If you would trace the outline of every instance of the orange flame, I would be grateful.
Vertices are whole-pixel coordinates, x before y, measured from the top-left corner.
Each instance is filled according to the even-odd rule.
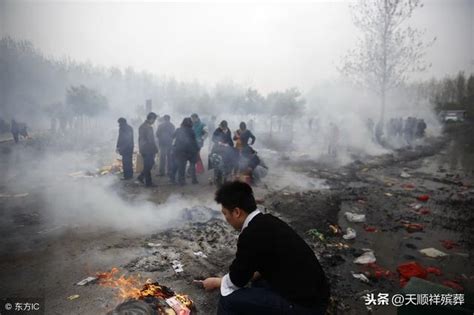
[[[114,267],[110,272],[97,273],[96,275],[99,280],[99,284],[106,287],[117,288],[119,297],[123,300],[132,299],[143,299],[147,297],[153,297],[162,299],[166,299],[174,296],[184,305],[189,308],[193,303],[187,295],[176,294],[167,287],[161,286],[149,279],[145,281],[139,276],[141,275],[135,276],[131,275],[127,277],[123,274],[119,276],[119,269]]]

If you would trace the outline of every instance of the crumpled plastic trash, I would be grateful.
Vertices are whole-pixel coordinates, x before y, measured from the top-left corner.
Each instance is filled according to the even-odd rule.
[[[426,202],[428,201],[430,197],[428,196],[430,195],[424,194],[417,197],[417,198],[419,201]]]
[[[355,259],[353,262],[357,264],[369,264],[374,263],[376,262],[376,258],[373,251],[369,249],[362,249],[366,252],[365,253]]]
[[[352,273],[352,276],[357,279],[361,280],[363,282],[368,283],[371,281],[362,273],[358,274]]]
[[[80,296],[77,294],[73,295],[72,295],[67,298],[67,299],[71,301],[79,298]]]
[[[348,240],[356,238],[357,234],[355,230],[349,227],[346,230],[346,235],[345,233],[342,237],[346,240]]]
[[[98,278],[93,276],[89,276],[91,277],[88,277],[82,280],[77,283],[75,284],[79,286],[84,286],[90,283],[95,282]]]
[[[360,214],[349,212],[345,212],[345,214],[344,214],[346,218],[349,222],[365,222],[366,218],[364,214]]]
[[[411,176],[411,175],[404,171],[402,171],[400,175],[400,177],[405,178],[410,178]]]
[[[404,225],[406,229],[409,233],[419,232],[423,231],[424,227],[422,224],[416,223],[406,223],[408,224],[404,224]]]
[[[424,248],[426,249],[421,249],[420,252],[421,253],[431,258],[435,258],[448,256],[449,255],[445,253],[434,248]]]
[[[412,209],[417,210],[421,209],[423,206],[422,204],[416,203],[412,203],[409,205]]]
[[[365,225],[364,228],[365,231],[368,232],[378,232],[377,228],[372,226],[369,226]]]
[[[172,263],[172,268],[174,269],[175,273],[180,273],[184,271],[183,266],[183,264],[178,260],[173,260]]]
[[[406,280],[408,280],[413,277],[417,277],[419,278],[426,279],[427,275],[427,272],[425,268],[416,262],[412,261],[413,262],[409,262],[402,264],[400,264],[397,268],[398,273],[399,272],[400,276]]]
[[[202,251],[197,251],[199,252],[193,252],[194,255],[198,257],[207,258],[207,254],[206,256]]]
[[[148,242],[146,245],[149,247],[159,247],[162,245],[159,243]]]

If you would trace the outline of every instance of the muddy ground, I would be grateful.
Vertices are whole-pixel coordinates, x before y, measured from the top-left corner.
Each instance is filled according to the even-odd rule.
[[[367,309],[361,296],[369,292],[395,293],[401,289],[395,267],[401,263],[412,261],[442,269],[442,276],[429,275],[430,282],[441,283],[447,279],[457,281],[466,292],[474,290],[474,266],[472,262],[474,243],[474,196],[473,179],[474,161],[473,124],[459,126],[450,126],[444,136],[426,141],[423,145],[404,148],[379,157],[355,157],[355,161],[343,167],[315,161],[305,157],[293,158],[285,156],[271,160],[272,170],[264,182],[255,188],[257,198],[264,200],[260,208],[281,217],[297,230],[313,248],[331,281],[332,301],[328,314],[367,314]],[[49,210],[50,203],[44,193],[51,183],[40,181],[22,191],[12,188],[12,182],[27,176],[28,168],[35,168],[48,142],[33,139],[16,146],[9,142],[0,143],[1,169],[10,168],[0,184],[0,236],[2,240],[0,247],[0,297],[41,297],[45,299],[46,314],[104,314],[113,309],[120,301],[116,290],[93,284],[81,287],[73,284],[86,277],[118,266],[127,275],[140,275],[143,279],[150,278],[192,297],[199,314],[215,314],[218,292],[206,292],[194,284],[193,280],[225,273],[233,257],[238,234],[224,222],[217,205],[211,205],[214,187],[208,184],[209,172],[199,176],[200,184],[178,187],[168,184],[165,178],[156,177],[158,189],[148,190],[133,183],[120,181],[117,175],[110,175],[113,189],[126,200],[143,199],[158,205],[163,204],[169,196],[178,193],[182,198],[193,197],[202,200],[202,206],[181,210],[173,222],[152,230],[127,229],[127,222],[123,222],[123,229],[71,221],[59,225]],[[377,278],[368,266],[354,264],[353,260],[363,253],[362,248],[370,248],[374,252],[378,266],[391,272],[390,276]],[[418,251],[431,246],[448,254],[445,258],[427,258]],[[338,226],[344,232],[349,226],[358,233],[354,240],[344,240],[341,233],[334,232],[330,225]],[[350,223],[344,216],[345,212],[366,214],[366,223]],[[295,179],[305,182],[282,185],[281,174],[298,174]],[[389,306],[372,307],[375,314],[396,314],[396,308]],[[423,224],[423,231],[409,233],[405,226],[409,223]],[[351,272],[367,272],[369,284],[353,278]],[[180,260],[185,271],[176,274],[171,265],[173,260]],[[460,245],[452,249],[443,248],[440,240],[452,240]],[[11,156],[18,156],[18,169],[11,170]],[[422,193],[429,196],[427,203],[416,200]],[[424,212],[414,209],[414,203],[423,205]],[[84,178],[85,185],[96,178]],[[60,175],[62,181],[75,180]],[[71,295],[79,295],[78,299],[68,300]],[[25,152],[37,152],[27,158]],[[57,145],[54,150],[66,150]],[[196,256],[201,251],[206,257]],[[410,176],[401,177],[402,171]]]

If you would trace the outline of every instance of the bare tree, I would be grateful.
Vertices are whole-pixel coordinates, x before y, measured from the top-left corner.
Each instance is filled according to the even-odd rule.
[[[405,81],[411,73],[422,71],[432,65],[427,65],[423,59],[427,48],[432,45],[435,39],[426,43],[421,38],[425,32],[405,25],[416,9],[423,6],[420,0],[359,0],[350,7],[355,26],[361,31],[362,35],[356,48],[352,50],[344,57],[341,72],[357,83],[373,91],[380,96],[381,107],[380,122],[383,126],[387,92]]]

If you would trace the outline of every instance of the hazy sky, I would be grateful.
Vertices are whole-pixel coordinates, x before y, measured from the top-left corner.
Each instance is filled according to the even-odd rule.
[[[113,2],[109,1],[10,1],[0,0],[0,35],[29,40],[46,55],[59,58],[68,56],[79,61],[89,61],[94,64],[124,68],[128,66],[162,75],[173,76],[182,80],[196,80],[209,84],[225,79],[231,79],[242,84],[254,86],[265,92],[295,86],[305,90],[320,80],[330,79],[337,76],[336,66],[347,49],[355,43],[357,34],[350,19],[348,1],[320,1],[293,3],[196,3],[169,3],[146,1]],[[463,70],[467,72],[474,72],[474,0],[425,0],[425,6],[417,12],[413,19],[415,26],[425,28],[427,38],[439,38],[427,56],[433,65],[427,76],[442,76]]]

